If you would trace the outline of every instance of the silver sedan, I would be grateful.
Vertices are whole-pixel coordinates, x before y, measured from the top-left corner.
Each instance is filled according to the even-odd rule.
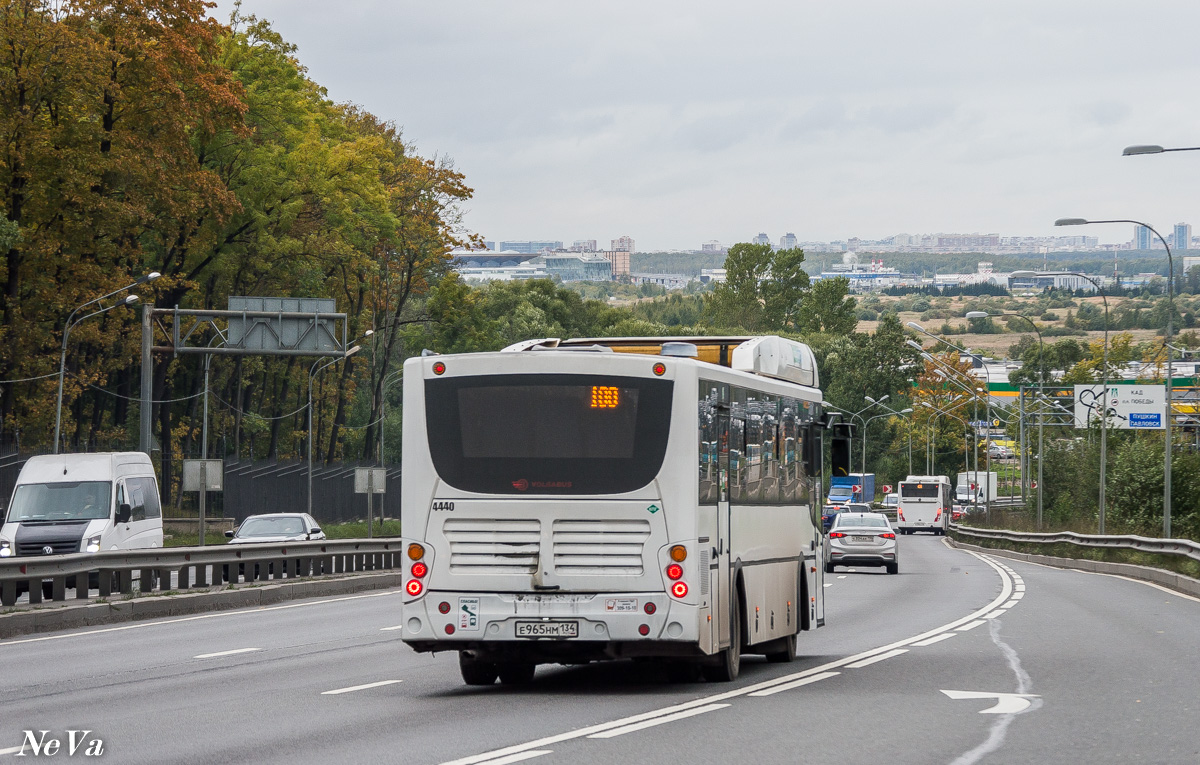
[[[864,565],[885,567],[888,574],[898,574],[898,552],[896,535],[884,514],[870,512],[842,512],[836,516],[828,534],[825,557],[825,573],[832,573],[836,565]]]

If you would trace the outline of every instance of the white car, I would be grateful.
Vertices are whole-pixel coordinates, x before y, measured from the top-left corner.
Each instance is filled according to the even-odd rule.
[[[884,514],[871,512],[843,512],[836,515],[828,535],[825,557],[825,573],[832,573],[836,565],[884,566],[888,574],[898,574],[898,551],[896,534]]]
[[[229,538],[229,544],[244,544],[320,540],[326,538],[316,521],[306,513],[277,513],[248,516],[236,531],[226,531],[225,535]]]

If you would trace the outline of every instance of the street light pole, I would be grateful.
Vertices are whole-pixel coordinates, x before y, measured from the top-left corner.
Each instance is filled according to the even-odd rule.
[[[1167,359],[1165,395],[1165,432],[1163,538],[1169,538],[1171,534],[1172,501],[1171,497],[1172,437],[1173,403],[1172,405],[1173,374],[1172,353],[1170,345],[1173,328],[1174,301],[1173,296],[1173,279],[1174,275],[1173,258],[1170,247],[1166,240],[1154,227],[1140,221],[1129,219],[1090,220],[1082,218],[1061,218],[1055,221],[1055,226],[1065,226],[1108,223],[1124,223],[1142,226],[1152,232],[1164,246],[1168,260],[1167,296],[1168,312],[1164,343]],[[1194,149],[1176,149],[1168,150],[1161,147],[1133,146],[1125,150],[1126,155],[1188,150]],[[1107,402],[1104,409],[1107,418]]]
[[[322,364],[319,360],[310,367],[308,386],[307,424],[307,512],[311,517],[313,494],[312,488],[313,476],[313,388],[315,377],[326,368],[345,360],[359,351],[361,347],[355,344],[342,355]]]
[[[143,280],[139,281],[101,297],[89,301],[79,306],[70,314],[64,327],[58,377],[53,454],[58,454],[60,446],[61,418],[65,371],[65,363],[68,339],[71,329],[87,319],[104,313],[118,307],[131,305],[139,300],[138,295],[130,295],[121,301],[111,306],[90,313],[75,320],[76,313],[87,306],[97,303],[103,299],[140,284]]]

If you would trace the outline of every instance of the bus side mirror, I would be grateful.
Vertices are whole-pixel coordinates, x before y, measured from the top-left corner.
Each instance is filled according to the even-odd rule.
[[[808,428],[808,433],[802,444],[802,458],[806,475],[810,477],[818,477],[821,473],[821,457],[823,450],[822,443],[821,428],[811,424]]]

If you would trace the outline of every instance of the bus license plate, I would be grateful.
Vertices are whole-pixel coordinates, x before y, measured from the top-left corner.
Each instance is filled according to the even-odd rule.
[[[578,621],[517,621],[515,625],[515,637],[534,638],[578,638]]]

